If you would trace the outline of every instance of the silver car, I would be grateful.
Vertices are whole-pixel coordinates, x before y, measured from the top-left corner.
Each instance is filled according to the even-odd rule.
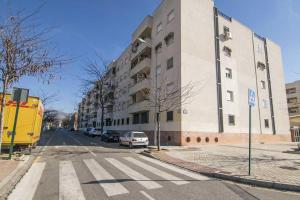
[[[126,145],[132,148],[136,146],[148,147],[149,143],[149,140],[147,136],[144,132],[132,131],[131,131],[124,134],[120,137],[120,145]]]

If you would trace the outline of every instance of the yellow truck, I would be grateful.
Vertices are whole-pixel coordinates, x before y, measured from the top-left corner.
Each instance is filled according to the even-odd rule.
[[[40,138],[40,136],[42,125],[44,110],[43,105],[41,101],[38,97],[34,97],[30,96],[27,103],[21,103],[20,105],[17,125],[16,128],[16,132],[14,142],[14,148],[21,151],[28,148],[31,153],[31,149],[35,147]],[[7,149],[10,145],[12,134],[13,127],[16,111],[16,102],[11,102],[11,95],[7,93],[6,98],[6,105],[4,111],[4,132],[2,138],[2,146]],[[1,94],[0,98],[2,98]]]

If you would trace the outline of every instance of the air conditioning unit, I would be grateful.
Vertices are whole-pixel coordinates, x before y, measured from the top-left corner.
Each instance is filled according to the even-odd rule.
[[[232,39],[232,33],[230,32],[225,32],[225,35],[226,39]]]

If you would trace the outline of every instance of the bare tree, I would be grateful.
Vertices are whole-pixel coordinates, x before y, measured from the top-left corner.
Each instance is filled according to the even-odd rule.
[[[47,126],[45,125],[52,127],[57,127],[59,124],[59,114],[57,110],[45,110],[44,114],[43,123],[43,127]]]
[[[110,81],[108,77],[110,72],[111,73],[112,73],[109,69],[107,64],[105,62],[101,56],[97,56],[100,60],[100,65],[97,61],[91,62],[85,67],[85,71],[89,78],[90,79],[86,79],[82,80],[83,84],[84,89],[85,87],[86,94],[89,93],[92,95],[96,96],[96,104],[93,106],[97,109],[96,110],[100,109],[101,113],[100,122],[100,128],[102,133],[104,126],[104,117],[106,109],[107,109],[106,104],[108,100],[108,96],[107,95],[109,90],[113,89],[114,85],[108,81]],[[114,97],[110,98],[111,99]]]
[[[0,112],[0,152],[1,150],[1,141],[3,132],[4,114],[6,103],[5,97],[9,88],[15,83],[25,76],[33,76],[48,82],[55,78],[57,67],[59,67],[67,61],[62,56],[54,55],[55,49],[51,48],[47,38],[45,36],[49,33],[50,29],[41,29],[33,23],[33,16],[38,12],[34,12],[28,15],[24,15],[20,12],[15,15],[10,16],[4,23],[0,25],[0,80],[2,88],[2,96],[0,104],[1,107]]]
[[[160,140],[161,136],[160,127],[160,120],[161,113],[170,111],[174,111],[180,109],[185,105],[191,103],[193,97],[198,94],[198,90],[202,87],[200,83],[193,83],[191,82],[183,86],[176,85],[176,83],[167,83],[167,78],[164,73],[156,77],[157,87],[154,87],[149,90],[145,90],[141,93],[144,100],[147,100],[149,108],[154,108],[155,112],[155,116],[156,130],[157,134],[156,136],[157,144],[157,148],[160,152]],[[151,80],[149,76],[145,78]]]
[[[55,93],[46,93],[45,91],[41,91],[41,94],[40,92],[39,96],[41,100],[45,110],[48,109],[48,106],[53,103],[57,101],[58,97],[59,96]]]

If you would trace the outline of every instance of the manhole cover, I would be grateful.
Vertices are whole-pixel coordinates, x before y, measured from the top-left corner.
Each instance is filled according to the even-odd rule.
[[[298,170],[298,168],[286,166],[280,166],[280,168],[288,170]]]

